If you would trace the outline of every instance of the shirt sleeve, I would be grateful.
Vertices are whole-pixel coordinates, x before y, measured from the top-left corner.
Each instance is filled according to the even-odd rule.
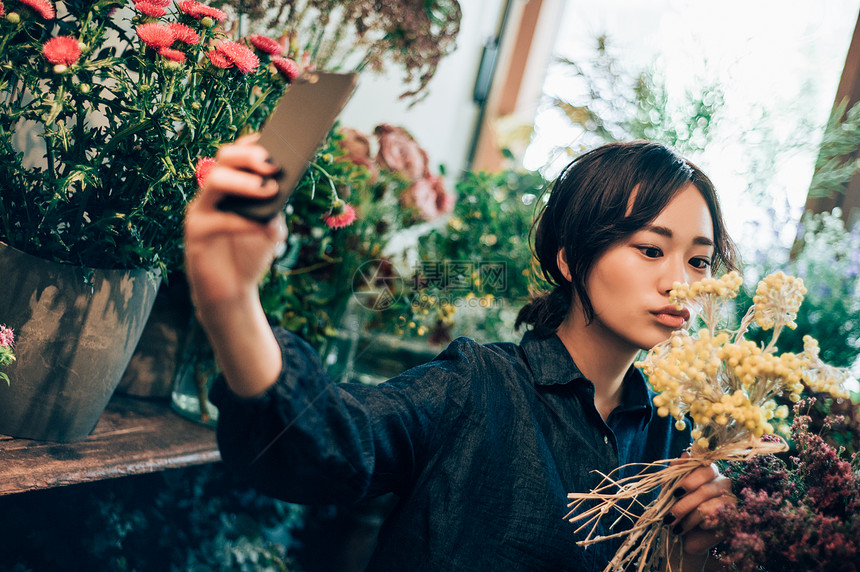
[[[456,340],[433,361],[408,371],[376,387],[353,383],[331,383],[314,349],[297,336],[285,330],[275,330],[283,359],[283,369],[276,383],[260,397],[246,400],[233,394],[221,376],[210,391],[210,399],[219,409],[217,435],[222,458],[225,463],[266,494],[292,502],[307,504],[348,504],[388,492],[398,492],[408,489],[443,436],[445,420],[456,415],[463,405],[463,387],[468,383],[475,343],[467,339]]]

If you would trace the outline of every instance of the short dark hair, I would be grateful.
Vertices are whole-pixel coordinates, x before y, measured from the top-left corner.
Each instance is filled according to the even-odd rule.
[[[555,331],[569,313],[574,294],[589,322],[593,319],[594,311],[586,290],[586,282],[592,268],[600,256],[612,246],[646,226],[658,216],[679,191],[691,183],[697,187],[706,201],[712,219],[715,246],[712,258],[713,272],[736,269],[738,259],[734,244],[727,233],[715,189],[711,181],[699,168],[664,145],[641,140],[606,144],[579,156],[567,166],[549,189],[549,197],[532,226],[533,250],[544,277],[554,288],[533,298],[517,315],[516,327],[526,323],[546,333]],[[570,282],[565,278],[556,260],[559,250],[563,250],[571,277]]]

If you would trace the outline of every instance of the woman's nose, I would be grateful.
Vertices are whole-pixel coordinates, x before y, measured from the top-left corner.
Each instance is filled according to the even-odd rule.
[[[688,267],[683,260],[668,260],[665,268],[660,278],[660,282],[658,286],[659,290],[667,295],[677,282],[685,283],[689,283],[691,278]]]

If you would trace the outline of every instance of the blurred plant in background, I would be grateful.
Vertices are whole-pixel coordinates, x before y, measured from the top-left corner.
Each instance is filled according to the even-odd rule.
[[[851,178],[860,168],[860,159],[851,159],[860,145],[860,104],[856,104],[849,109],[847,100],[835,106],[825,127],[809,193],[809,198],[830,197],[836,192],[844,193]]]
[[[433,221],[446,214],[454,207],[454,195],[446,188],[440,176],[431,173],[427,155],[411,135],[401,128],[382,124],[375,129],[377,153],[367,136],[352,129],[336,129],[317,155],[313,165],[297,187],[287,208],[288,248],[283,257],[276,261],[261,285],[261,300],[271,321],[299,334],[319,350],[327,339],[337,335],[336,327],[353,293],[373,284],[362,283],[359,268],[368,263],[377,278],[393,288],[397,282],[384,278],[393,278],[397,247],[390,242],[407,230],[421,234],[428,231]],[[342,224],[346,219],[331,219],[350,212],[349,224]]]
[[[464,172],[456,186],[458,199],[445,225],[431,230],[418,244],[409,266],[400,270],[406,276],[403,293],[396,302],[372,318],[369,329],[403,335],[423,337],[437,347],[460,335],[466,335],[481,341],[518,341],[521,334],[514,332],[513,325],[518,308],[528,300],[531,289],[535,286],[529,238],[530,229],[546,183],[540,173],[509,170],[495,173],[481,172]]]
[[[858,360],[860,353],[860,223],[849,229],[844,226],[839,209],[832,212],[807,213],[802,220],[800,237],[792,253],[789,248],[772,247],[757,253],[745,266],[746,284],[754,284],[760,277],[778,270],[802,278],[807,289],[805,300],[796,318],[797,328],[785,331],[780,338],[779,351],[799,353],[803,351],[803,336],[809,335],[821,341],[821,359],[837,367],[853,367],[855,379],[860,371]],[[844,446],[850,454],[860,450],[860,392],[855,385],[852,399],[833,399],[820,395],[810,411],[813,432],[820,429],[828,415],[842,414],[844,419],[832,424],[827,437],[835,447]],[[742,287],[737,300],[737,308],[743,308],[751,302],[754,292]],[[758,344],[767,338],[769,333],[755,328],[747,335]]]
[[[346,71],[382,71],[392,64],[403,69],[405,91],[401,96],[417,102],[427,95],[427,87],[442,59],[454,50],[460,24],[461,10],[458,0],[394,0],[383,2],[368,0],[222,0],[221,4],[231,6],[238,12],[248,12],[253,19],[249,26],[259,33],[283,36],[291,49],[324,69]]]
[[[298,546],[295,537],[303,525],[304,507],[269,498],[255,491],[229,473],[222,464],[213,464],[77,485],[73,495],[67,487],[0,497],[0,509],[6,517],[0,525],[5,550],[0,550],[0,568],[13,571],[83,569],[109,572],[171,570],[237,571],[248,572],[298,570],[292,551]],[[86,531],[86,541],[82,541],[81,531]]]
[[[654,66],[639,70],[630,70],[611,48],[611,43],[605,35],[597,36],[594,54],[589,61],[576,61],[560,57],[555,64],[564,68],[577,80],[578,95],[571,97],[550,97],[550,104],[559,110],[571,124],[581,128],[582,132],[574,149],[564,149],[565,154],[578,153],[609,142],[636,139],[646,139],[666,144],[675,148],[684,155],[702,151],[711,139],[713,126],[723,105],[723,94],[718,84],[704,81],[690,82],[697,87],[677,101],[670,98],[665,79],[659,69]]]

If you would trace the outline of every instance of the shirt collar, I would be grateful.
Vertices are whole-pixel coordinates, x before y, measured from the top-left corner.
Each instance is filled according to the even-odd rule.
[[[525,333],[520,344],[529,367],[533,373],[535,384],[541,386],[564,385],[578,379],[586,380],[585,376],[581,373],[564,344],[554,332],[548,335],[541,335],[531,330]],[[630,411],[647,410],[644,422],[647,423],[651,418],[653,393],[648,387],[642,372],[632,366],[625,375],[621,402],[617,411]]]

